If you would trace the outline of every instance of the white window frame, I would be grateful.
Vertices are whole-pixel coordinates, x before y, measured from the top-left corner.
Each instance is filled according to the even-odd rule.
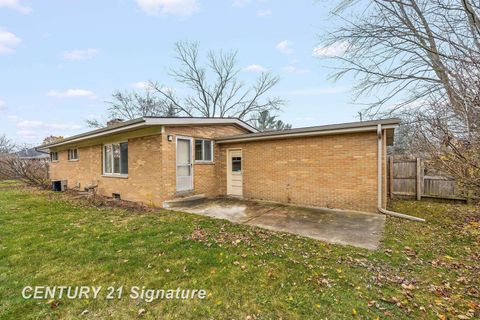
[[[51,162],[58,162],[59,160],[59,152],[57,151],[54,151],[50,152],[50,158]],[[56,154],[56,159],[53,159],[53,154]]]
[[[243,170],[243,160],[242,156],[238,157],[231,157],[230,156],[229,161],[231,161],[230,165],[231,169],[231,172],[234,173],[242,174]],[[240,158],[240,170],[236,171],[238,170],[233,170],[233,159],[236,158]]]
[[[79,155],[78,148],[71,148],[67,150],[67,157],[68,161],[78,161],[79,157]],[[74,158],[71,158],[71,154],[70,156],[71,150],[73,155],[73,150],[76,150],[76,156],[78,157]]]
[[[119,141],[108,143],[103,144],[102,147],[102,176],[111,177],[128,178],[128,172],[127,174],[117,173],[109,173],[105,172],[105,161],[106,157],[105,150],[105,146],[111,146],[112,150],[112,153],[113,153],[113,145],[117,144],[119,145],[122,143],[127,143],[128,145],[128,140],[123,140],[125,141]],[[113,172],[114,164],[114,159],[113,154],[112,155],[111,166]]]
[[[215,144],[213,140],[200,138],[195,138],[194,141],[194,147],[193,145],[194,153],[193,157],[195,163],[214,163],[214,148]],[[202,160],[196,160],[196,142],[197,140],[202,141]],[[211,155],[211,160],[204,160],[205,158],[205,146],[204,148],[205,141],[209,141],[211,144],[211,151],[210,149]]]

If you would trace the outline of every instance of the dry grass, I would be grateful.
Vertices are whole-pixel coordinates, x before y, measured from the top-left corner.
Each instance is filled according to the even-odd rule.
[[[296,319],[385,318],[408,319],[458,318],[463,319],[479,317],[479,215],[475,207],[463,205],[426,202],[398,201],[393,209],[427,218],[426,224],[388,218],[383,243],[379,250],[371,251],[332,244],[189,214],[163,210],[138,210],[110,207],[106,205],[71,199],[68,195],[22,188],[0,190],[0,319],[51,319],[104,318],[221,319]],[[106,300],[102,298],[95,300],[23,300],[20,291],[27,285],[59,285],[124,286],[125,290],[135,285],[153,288],[205,288],[208,294],[206,300],[170,301],[161,300],[148,303],[140,299]]]

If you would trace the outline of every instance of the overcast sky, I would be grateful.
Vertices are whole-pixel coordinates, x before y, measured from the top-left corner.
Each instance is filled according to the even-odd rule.
[[[117,89],[139,89],[143,82],[151,79],[175,88],[175,84],[167,75],[169,69],[176,64],[173,58],[173,44],[179,40],[200,41],[202,54],[211,49],[237,50],[241,78],[248,83],[262,70],[269,70],[281,76],[281,83],[271,92],[289,101],[279,117],[295,127],[354,121],[360,107],[351,103],[350,87],[354,84],[349,78],[335,83],[327,78],[331,71],[324,66],[329,63],[317,57],[342,53],[341,47],[327,48],[319,47],[319,35],[329,23],[327,5],[319,1],[239,0],[121,0],[100,1],[72,0],[56,1],[0,0],[0,134],[4,133],[19,142],[37,143],[50,134],[67,136],[88,130],[84,119],[105,116],[111,93]]]

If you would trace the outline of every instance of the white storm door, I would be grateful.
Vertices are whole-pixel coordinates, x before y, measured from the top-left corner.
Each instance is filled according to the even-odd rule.
[[[192,150],[192,138],[185,138],[177,137],[176,160],[176,191],[187,191],[193,189]]]
[[[242,149],[237,149],[235,150],[228,150],[227,163],[227,194],[235,196],[243,196],[243,168]]]

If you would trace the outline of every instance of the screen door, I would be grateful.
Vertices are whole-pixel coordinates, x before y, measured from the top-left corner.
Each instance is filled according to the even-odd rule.
[[[227,159],[227,194],[234,196],[243,196],[243,170],[242,153],[241,149],[230,150],[229,148]]]
[[[193,184],[192,161],[192,138],[182,138],[178,137],[177,140],[176,170],[176,191],[185,191],[193,189]]]

